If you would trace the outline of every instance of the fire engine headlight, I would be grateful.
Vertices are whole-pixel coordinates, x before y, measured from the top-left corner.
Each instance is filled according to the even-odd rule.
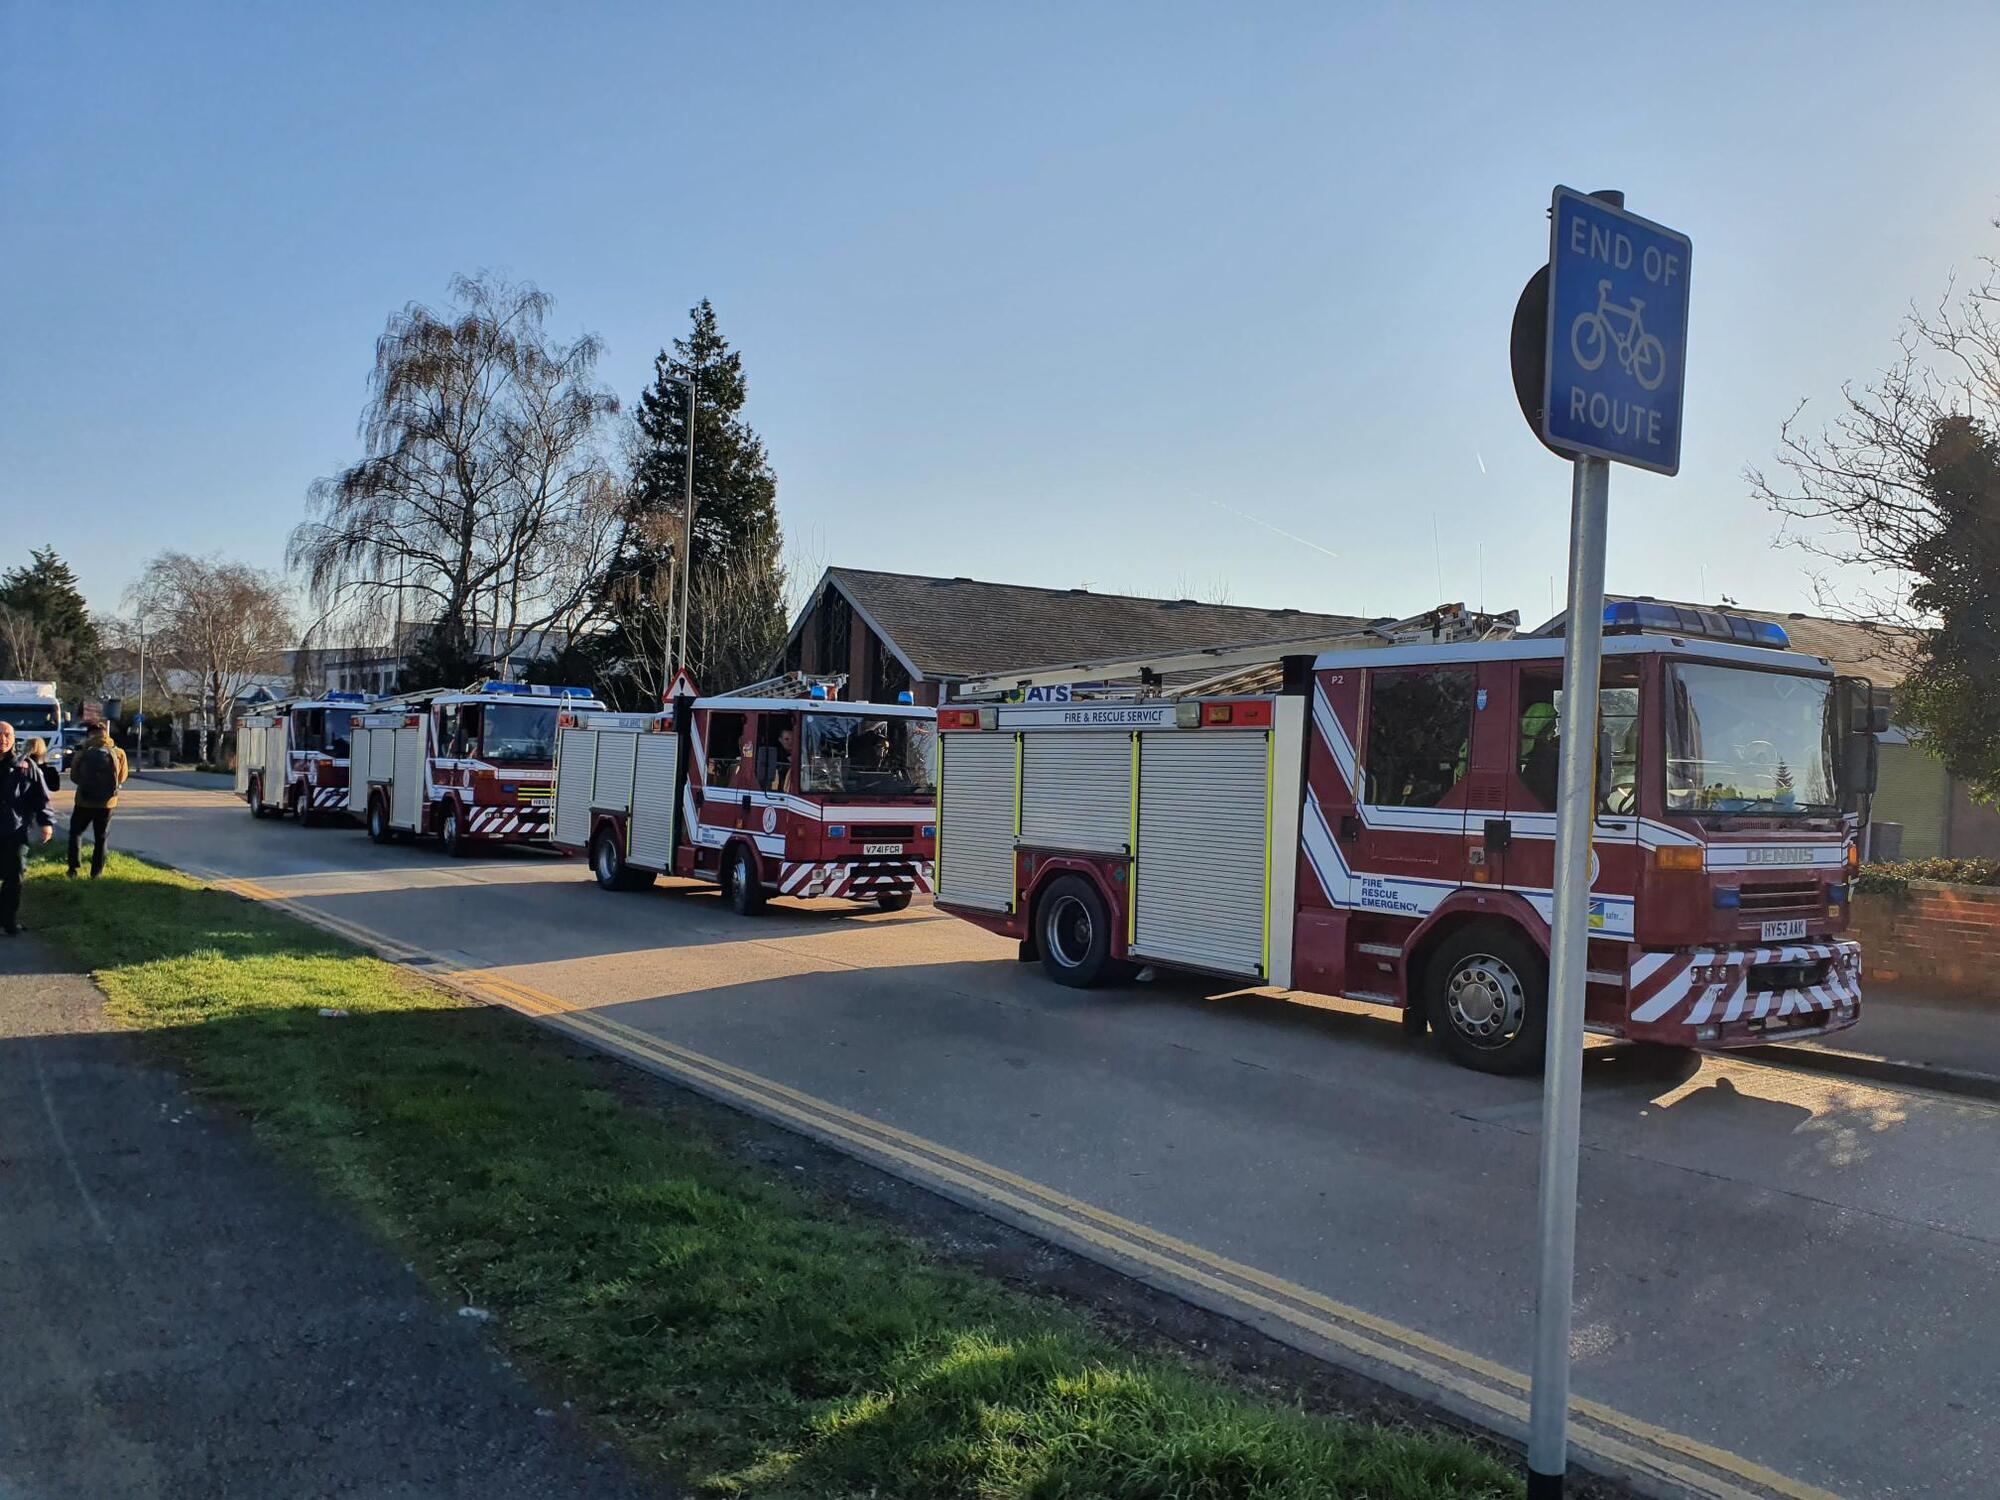
[[[1715,1041],[1720,1039],[1721,1029],[1718,1025],[1710,1024],[1698,1027],[1696,1033],[1697,1041]]]

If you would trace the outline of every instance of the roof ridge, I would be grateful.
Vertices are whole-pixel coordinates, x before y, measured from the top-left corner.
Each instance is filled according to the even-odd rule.
[[[1030,592],[1061,597],[1081,595],[1100,600],[1120,600],[1137,603],[1194,605],[1198,607],[1268,615],[1295,615],[1344,620],[1364,620],[1368,617],[1305,609],[1294,606],[1264,606],[1215,602],[1184,598],[1101,591],[1089,588],[1013,583],[955,575],[932,575],[834,565],[828,565],[828,573],[899,579],[922,583],[969,583],[984,587]]]

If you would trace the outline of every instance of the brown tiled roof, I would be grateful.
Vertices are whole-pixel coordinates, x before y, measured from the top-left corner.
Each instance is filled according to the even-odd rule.
[[[828,569],[820,587],[836,586],[910,665],[928,679],[952,678],[1089,660],[1296,639],[1338,633],[1368,622],[1355,617],[1147,598],[835,567]]]

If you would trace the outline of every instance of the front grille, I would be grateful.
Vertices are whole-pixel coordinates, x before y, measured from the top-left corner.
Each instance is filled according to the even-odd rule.
[[[1742,912],[1759,914],[1818,912],[1824,905],[1823,888],[1817,880],[1745,883],[1739,887],[1739,905]]]
[[[849,826],[849,837],[853,842],[860,843],[908,841],[915,836],[915,825],[885,825],[858,824]]]
[[[1747,971],[1747,989],[1753,993],[1769,991],[1803,990],[1824,983],[1832,960],[1822,958],[1810,961],[1753,965]]]

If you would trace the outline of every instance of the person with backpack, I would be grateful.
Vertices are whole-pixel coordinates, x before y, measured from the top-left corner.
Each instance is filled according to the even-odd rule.
[[[118,789],[128,777],[128,763],[123,751],[111,742],[106,724],[92,723],[85,742],[71,764],[75,796],[68,837],[68,874],[73,879],[79,874],[80,838],[87,828],[94,833],[90,875],[93,880],[101,874],[105,861],[108,824],[112,810],[116,807]]]
[[[26,851],[30,843],[46,843],[52,835],[53,826],[47,786],[38,768],[15,752],[15,731],[11,724],[0,720],[0,927],[10,936],[19,932],[18,916]]]

